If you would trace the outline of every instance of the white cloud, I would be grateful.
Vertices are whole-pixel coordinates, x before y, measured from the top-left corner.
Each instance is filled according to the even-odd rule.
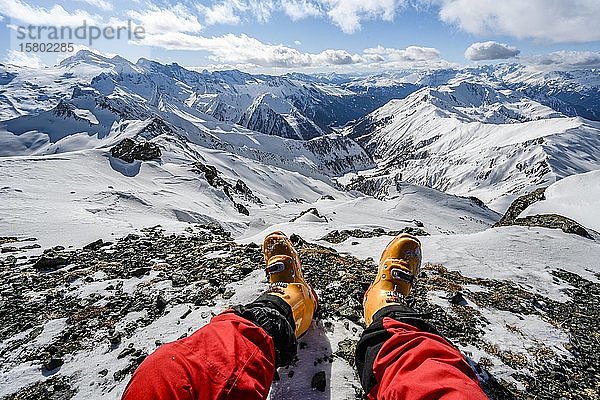
[[[187,8],[181,4],[177,4],[167,9],[162,9],[155,5],[150,6],[148,9],[141,12],[133,11],[128,12],[129,17],[138,22],[145,29],[146,33],[159,35],[171,32],[189,32],[194,33],[202,31],[202,26],[195,15]]]
[[[264,23],[269,21],[271,16],[273,12],[277,9],[278,5],[275,1],[271,0],[247,0],[246,9],[250,11],[260,23]]]
[[[311,56],[313,64],[320,65],[343,65],[358,64],[364,62],[364,59],[359,55],[354,54],[354,56],[345,50],[335,50],[329,49],[324,51],[317,55]]]
[[[568,70],[594,68],[600,68],[600,52],[584,51],[559,51],[546,54],[523,57],[519,60],[526,64],[534,66],[541,69],[552,70]]]
[[[393,21],[399,8],[404,7],[409,0],[220,0],[212,2],[210,6],[197,3],[196,8],[204,17],[204,21],[207,25],[222,24],[238,24],[242,19],[246,20],[253,19],[263,24],[270,20],[274,12],[279,11],[284,13],[294,21],[309,17],[323,17],[328,18],[346,33],[352,33],[361,29],[362,23],[366,20],[376,20]],[[133,15],[144,14],[149,12],[130,11]],[[160,8],[156,6],[151,6],[150,11]],[[106,0],[77,0],[81,1],[108,1]],[[188,18],[195,18],[188,10]],[[180,4],[175,7],[185,8]],[[162,12],[170,11],[166,9]],[[184,32],[180,29],[176,31]]]
[[[384,48],[381,45],[374,48],[369,48],[364,51],[366,54],[377,55],[381,56],[385,60],[397,62],[405,62],[428,61],[436,61],[440,59],[440,53],[437,49],[426,47],[410,46],[405,49]]]
[[[280,44],[268,44],[243,34],[239,35],[227,34],[222,36],[208,37],[197,35],[192,35],[181,32],[169,32],[162,34],[152,34],[133,44],[159,47],[170,50],[205,51],[210,53],[209,59],[217,63],[229,65],[238,65],[268,68],[314,68],[348,66],[379,69],[392,68],[432,67],[449,65],[440,58],[440,53],[436,49],[424,47],[411,46],[405,49],[393,49],[380,47],[365,49],[361,54],[354,54],[342,49],[327,49],[319,53],[308,53]]]
[[[333,22],[339,26],[344,33],[353,33],[361,28],[361,21],[365,19],[381,19],[385,21],[392,21],[396,14],[398,8],[405,5],[405,0],[321,0],[328,9],[327,13]]]
[[[473,43],[465,52],[465,58],[473,61],[507,59],[515,57],[521,52],[515,47],[493,41],[488,41],[486,42],[481,42]]]
[[[201,50],[211,52],[210,59],[221,63],[236,64],[251,64],[264,67],[302,67],[311,65],[312,60],[310,55],[282,45],[276,45],[266,44],[244,34],[238,35],[229,34],[215,37],[206,37],[186,34],[179,32],[171,32],[161,35],[148,35],[138,44],[155,46],[171,50],[190,50],[194,51]]]
[[[19,66],[35,68],[40,68],[45,66],[42,61],[40,57],[33,53],[27,53],[14,50],[9,50],[4,60],[5,63]]]
[[[284,12],[294,21],[302,19],[308,17],[315,17],[320,16],[322,12],[319,5],[315,3],[305,0],[282,0],[281,5]]]
[[[27,24],[44,26],[48,25],[61,26],[81,26],[85,20],[88,25],[99,23],[100,17],[93,15],[81,10],[76,10],[72,12],[66,11],[62,6],[55,4],[49,9],[30,5],[20,0],[0,0],[0,14],[22,22]]]
[[[588,42],[600,40],[600,30],[597,25],[600,18],[600,0],[501,0],[419,0],[423,3],[440,5],[440,18],[445,22],[454,24],[466,32],[480,35],[489,34],[495,34],[506,35],[518,38],[531,38],[556,43],[579,42]]]
[[[269,21],[273,12],[281,7],[280,0],[221,0],[219,3],[215,2],[209,7],[201,4],[197,4],[198,9],[205,17],[206,23],[210,25],[215,24],[235,24],[239,23],[241,19],[240,14],[246,18],[251,17],[255,18],[259,23],[264,23]]]
[[[110,1],[104,0],[76,0],[74,1],[83,2],[89,4],[98,8],[104,11],[109,11],[113,10],[113,5]]]
[[[199,11],[205,15],[205,21],[208,25],[221,24],[226,24],[235,25],[240,22],[240,18],[235,11],[244,10],[246,6],[241,2],[237,0],[229,0],[221,3],[215,4],[211,7],[208,7],[200,4],[197,6]]]
[[[218,3],[214,3],[210,7],[202,5],[196,6],[205,15],[207,24],[227,23],[231,24],[240,22],[240,15],[254,17],[258,22],[263,23],[269,21],[274,11],[281,11],[287,15],[294,21],[309,17],[328,17],[332,22],[340,27],[345,33],[352,33],[360,29],[363,21],[370,19],[381,19],[387,21],[392,21],[396,15],[397,9],[405,5],[408,0],[222,0]]]

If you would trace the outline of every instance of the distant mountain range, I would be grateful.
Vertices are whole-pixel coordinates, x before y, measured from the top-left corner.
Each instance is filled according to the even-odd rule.
[[[57,153],[113,145],[125,137],[141,137],[147,140],[167,136],[172,137],[184,150],[186,141],[209,148],[226,150],[258,161],[319,175],[337,177],[351,172],[371,180],[392,176],[453,193],[480,196],[488,205],[498,201],[498,210],[509,199],[536,186],[547,185],[565,176],[595,169],[600,166],[600,138],[600,71],[542,72],[519,65],[500,65],[458,69],[408,70],[368,75],[308,74],[292,73],[281,76],[253,75],[238,71],[197,72],[174,64],[166,65],[142,58],[135,64],[119,56],[108,58],[89,51],[81,51],[52,68],[36,69],[6,65],[0,66],[0,156]]]

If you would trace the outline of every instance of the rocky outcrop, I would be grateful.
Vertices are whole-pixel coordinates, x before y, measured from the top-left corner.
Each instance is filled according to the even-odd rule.
[[[564,233],[575,234],[593,240],[592,235],[579,223],[569,218],[555,214],[543,214],[541,215],[528,216],[523,218],[518,218],[513,221],[512,225],[535,227],[541,227],[555,229],[561,229]]]
[[[321,239],[330,243],[337,244],[344,242],[350,237],[357,238],[368,238],[384,236],[385,235],[394,237],[404,233],[411,234],[417,236],[429,236],[429,233],[418,227],[405,227],[404,229],[388,231],[382,228],[377,228],[371,231],[367,231],[359,229],[349,230],[341,230],[343,231],[335,230],[330,232]],[[414,221],[416,226],[422,227],[424,225],[419,221]]]
[[[539,188],[530,193],[517,198],[511,205],[499,222],[494,225],[494,227],[508,226],[512,225],[534,227],[541,227],[553,229],[561,229],[564,233],[575,234],[593,240],[592,235],[579,223],[567,217],[556,214],[543,214],[523,217],[519,219],[519,215],[524,211],[532,204],[539,201],[545,200],[545,192],[546,188]]]
[[[316,221],[324,222],[328,222],[328,219],[324,216],[321,215],[317,209],[313,207],[300,213],[301,214],[294,218],[289,222],[294,222],[304,217],[308,216],[312,216],[312,219]]]
[[[45,271],[55,270],[65,266],[69,263],[70,259],[68,255],[59,251],[53,250],[49,250],[44,252],[44,253],[33,265],[34,269]]]
[[[165,121],[160,118],[155,117],[151,120],[149,124],[144,127],[139,133],[140,136],[148,139],[162,135],[168,135],[175,136],[176,134],[175,130],[168,125]]]
[[[525,195],[521,196],[514,200],[504,215],[501,219],[495,226],[502,226],[513,225],[515,220],[517,219],[520,214],[532,204],[541,200],[545,200],[545,191],[547,187],[542,187],[544,188],[539,188]]]
[[[74,111],[76,107],[69,103],[63,100],[61,100],[52,111],[53,115],[59,118],[66,119],[72,119],[81,122],[85,122],[91,126],[91,123],[87,120],[78,116]]]
[[[198,161],[199,162],[194,163],[192,170],[197,173],[203,173],[208,184],[217,189],[221,189],[227,197],[231,201],[238,212],[248,216],[250,213],[247,207],[238,200],[242,200],[257,204],[262,204],[262,201],[255,195],[245,182],[240,179],[233,185],[224,179],[216,167],[202,163]]]
[[[140,161],[148,161],[161,158],[162,152],[157,144],[150,142],[139,143],[127,137],[115,146],[111,148],[110,152],[113,157],[120,159],[128,163],[132,163],[137,160]]]

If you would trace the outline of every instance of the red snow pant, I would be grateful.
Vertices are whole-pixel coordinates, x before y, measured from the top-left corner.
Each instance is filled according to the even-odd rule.
[[[275,373],[275,350],[272,338],[261,328],[230,310],[213,318],[210,323],[197,331],[189,337],[161,346],[140,365],[133,375],[123,395],[123,400],[156,399],[199,399],[203,400],[232,399],[255,400],[267,397]],[[371,369],[376,382],[369,390],[369,399],[409,400],[422,399],[487,399],[470,367],[458,350],[438,335],[424,332],[412,326],[385,316],[380,321],[386,336],[385,341],[376,347],[377,352],[372,363],[363,363],[363,367]]]

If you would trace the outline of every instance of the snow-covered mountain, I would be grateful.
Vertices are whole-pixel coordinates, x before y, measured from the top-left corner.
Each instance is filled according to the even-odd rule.
[[[373,76],[355,78],[350,85],[362,85],[366,82],[373,82],[379,85],[385,84],[392,85],[407,83],[431,87],[455,84],[461,82],[480,83],[501,90],[507,90],[516,92],[520,95],[539,102],[552,108],[568,116],[580,116],[587,119],[600,120],[600,70],[592,69],[569,71],[545,71],[518,64],[502,64],[498,65],[484,65],[476,67],[442,69],[432,70],[410,70],[385,73]]]
[[[390,99],[406,95],[417,88],[412,84],[398,84],[393,91],[376,95],[363,88],[348,90],[329,84],[320,84],[292,79],[284,76],[252,75],[237,71],[197,72],[188,70],[176,64],[164,65],[144,59],[132,64],[121,58],[108,59],[88,52],[79,52],[78,54],[61,62],[60,67],[67,70],[77,69],[90,64],[105,68],[111,66],[111,74],[106,75],[103,80],[115,79],[114,84],[110,82],[96,82],[95,88],[103,84],[104,94],[113,87],[125,86],[153,105],[165,108],[170,106],[179,107],[183,104],[192,109],[204,113],[222,121],[239,124],[250,129],[268,134],[299,139],[308,139],[332,132],[332,127],[345,124],[384,104]]]
[[[0,398],[118,399],[138,363],[161,344],[191,333],[228,305],[252,301],[265,287],[259,243],[274,229],[295,235],[304,266],[322,301],[322,315],[303,338],[296,364],[280,371],[269,398],[354,399],[362,394],[353,366],[352,349],[364,327],[360,301],[376,269],[373,261],[398,231],[420,235],[425,265],[409,304],[431,315],[434,324],[468,356],[491,399],[595,398],[599,345],[595,337],[600,310],[598,306],[599,211],[600,124],[597,120],[599,71],[542,72],[515,65],[354,75],[324,74],[251,75],[237,71],[196,71],[143,59],[135,63],[82,51],[55,67],[38,69],[0,64],[0,308]],[[513,199],[521,195],[514,217],[529,223],[496,225]],[[325,373],[326,391],[311,390],[311,377]],[[560,226],[564,222],[579,228],[573,231]],[[530,190],[549,186],[542,195]]]
[[[0,156],[53,154],[95,148],[107,149],[125,138],[138,138],[177,145],[185,152],[189,152],[189,144],[229,153],[327,180],[335,176],[341,184],[360,189],[362,185],[352,185],[353,176],[373,182],[368,192],[375,195],[379,184],[400,179],[463,196],[475,196],[502,213],[514,198],[537,187],[548,185],[567,176],[598,169],[599,123],[594,121],[600,85],[599,71],[545,72],[518,65],[480,66],[476,68],[396,71],[373,75],[305,74],[294,73],[283,76],[252,75],[238,71],[196,72],[175,64],[167,65],[144,59],[134,63],[118,56],[110,58],[87,51],[81,51],[54,67],[37,70],[24,67],[2,66],[1,84]],[[342,135],[333,133],[346,124]]]
[[[347,128],[345,134],[360,143],[387,174],[397,174],[405,180],[457,194],[477,196],[497,210],[504,211],[512,199],[537,187],[546,186],[564,177],[600,168],[600,123],[576,117],[568,117],[549,107],[524,97],[518,92],[503,92],[485,84],[462,81],[433,88],[426,87],[401,100],[394,100]]]

